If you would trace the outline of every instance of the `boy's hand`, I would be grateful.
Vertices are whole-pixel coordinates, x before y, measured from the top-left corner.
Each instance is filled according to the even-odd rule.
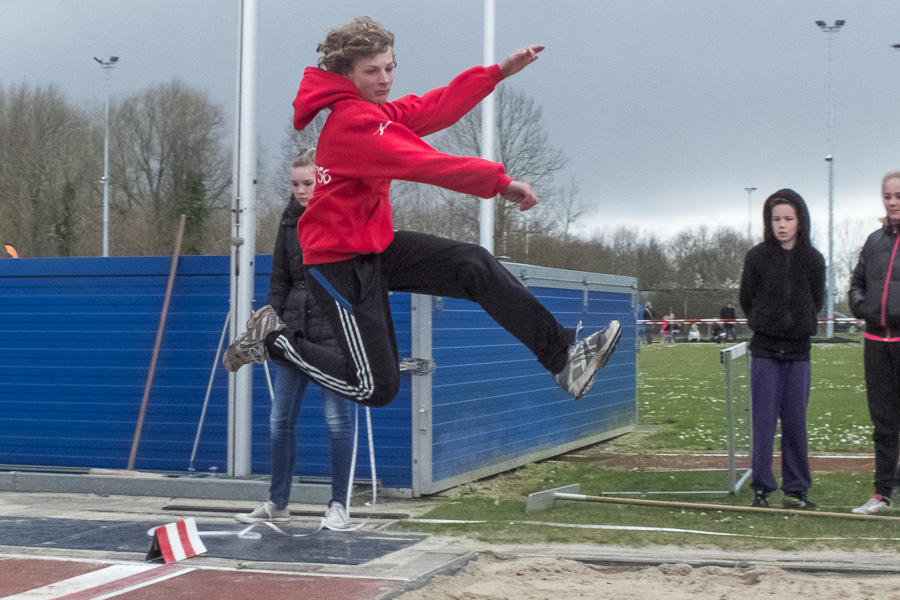
[[[532,188],[529,184],[517,181],[512,181],[503,196],[506,200],[511,202],[520,204],[520,211],[525,211],[534,207],[538,202]]]
[[[507,78],[517,73],[533,62],[538,58],[537,54],[546,48],[542,45],[533,45],[517,51],[501,62],[499,66],[504,77]]]

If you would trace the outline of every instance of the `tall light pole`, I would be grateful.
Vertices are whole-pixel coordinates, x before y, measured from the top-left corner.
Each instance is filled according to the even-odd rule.
[[[103,257],[109,257],[108,231],[109,215],[109,206],[108,185],[109,181],[108,170],[109,138],[109,109],[110,73],[120,57],[112,56],[107,60],[103,60],[97,57],[93,57],[105,71],[105,81],[106,85],[105,100],[105,133],[104,156],[104,174],[102,179],[104,192],[103,205],[103,233],[102,238],[103,242]]]
[[[745,190],[748,194],[748,231],[747,229],[748,241],[752,247],[752,241],[752,192],[758,188],[752,187],[746,187]]]
[[[834,87],[832,63],[832,57],[833,37],[845,23],[845,20],[836,20],[833,25],[828,25],[823,21],[816,21],[817,24],[827,36],[827,51],[829,107],[828,145],[825,159],[828,164],[828,180],[829,212],[828,234],[829,240],[827,271],[826,310],[826,338],[833,338],[834,328],[834,306],[835,278],[833,257],[834,239],[834,231],[833,168],[834,138]]]
[[[495,96],[492,92],[481,102],[482,108],[482,150],[481,157],[490,161],[495,160],[494,154],[495,118]],[[484,0],[483,62],[484,66],[490,66],[494,64],[495,31],[496,25],[496,7],[495,0]],[[480,228],[480,245],[493,254],[494,250],[495,198],[481,199],[479,220]]]

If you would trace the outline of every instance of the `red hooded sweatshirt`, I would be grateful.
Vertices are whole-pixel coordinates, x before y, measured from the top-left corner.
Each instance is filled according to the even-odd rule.
[[[457,76],[448,86],[433,90],[421,97],[409,95],[394,101],[377,104],[364,100],[351,80],[343,76],[314,67],[307,67],[294,103],[294,127],[301,131],[322,109],[332,109],[317,143],[316,161],[317,181],[315,192],[298,224],[298,234],[306,265],[346,260],[357,255],[382,252],[393,239],[392,213],[389,198],[389,187],[393,179],[421,182],[484,198],[504,193],[512,179],[506,175],[503,165],[473,157],[461,157],[438,152],[420,138],[454,124],[490,93],[503,77],[498,65],[490,67],[474,67]]]

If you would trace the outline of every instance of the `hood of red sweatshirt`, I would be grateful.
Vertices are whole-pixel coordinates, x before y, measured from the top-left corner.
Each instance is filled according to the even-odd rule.
[[[320,111],[329,107],[338,101],[346,99],[362,99],[356,86],[350,79],[338,74],[314,67],[306,67],[296,98],[293,103],[294,111],[293,125],[296,130],[302,130],[311,122]]]

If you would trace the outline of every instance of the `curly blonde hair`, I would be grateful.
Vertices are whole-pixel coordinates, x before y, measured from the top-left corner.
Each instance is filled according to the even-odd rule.
[[[369,17],[361,17],[348,24],[333,29],[327,34],[325,40],[317,46],[317,51],[322,54],[318,61],[319,68],[342,75],[347,75],[352,69],[357,60],[382,53],[393,48],[394,42],[394,35],[380,24]]]

